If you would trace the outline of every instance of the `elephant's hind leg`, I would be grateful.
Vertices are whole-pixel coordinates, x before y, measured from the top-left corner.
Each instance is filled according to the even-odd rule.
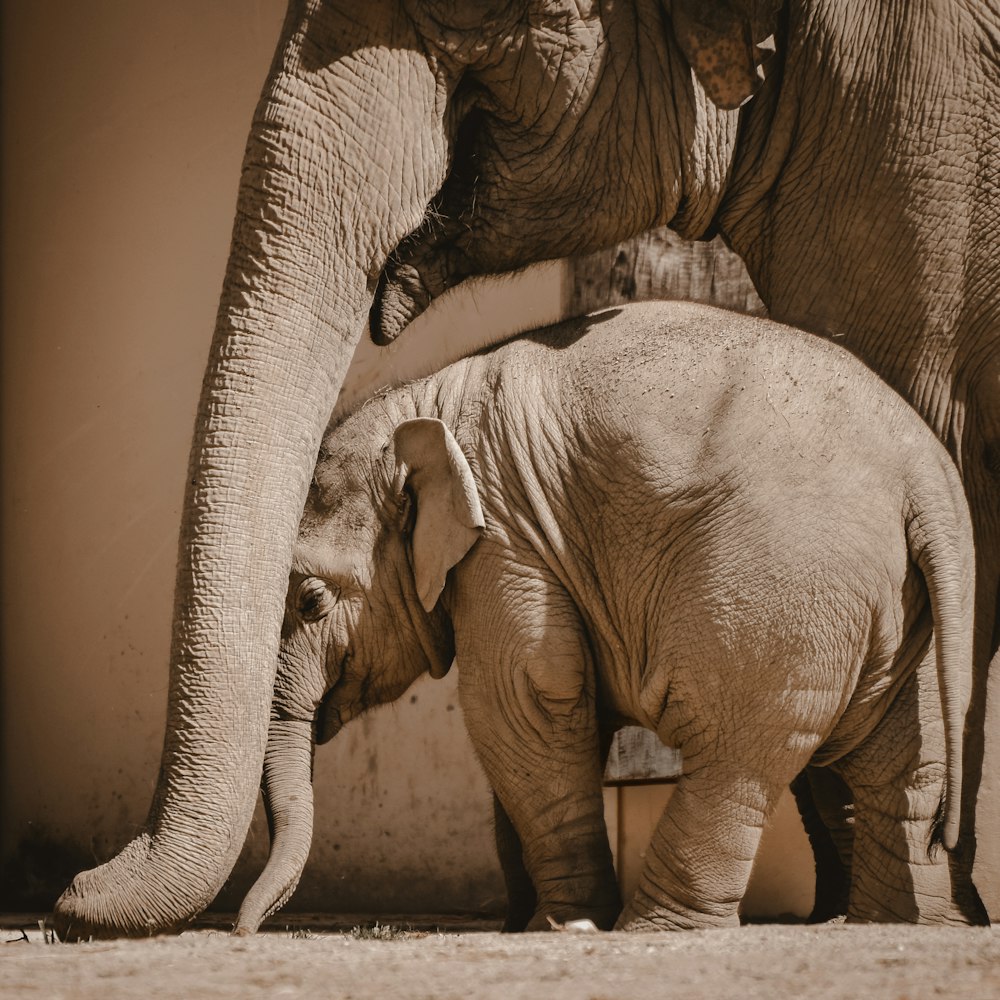
[[[738,924],[738,909],[745,893],[764,824],[773,811],[789,777],[783,774],[777,782],[713,763],[685,772],[667,805],[652,837],[636,892],[616,925],[625,930],[666,930],[732,926]]]
[[[791,787],[813,854],[816,869],[815,900],[808,922],[818,923],[844,917],[847,913],[850,884],[850,870],[853,847],[853,801],[845,782],[830,767],[806,767],[792,782]]]
[[[976,923],[979,901],[969,885],[964,891],[952,872],[955,867],[941,843],[938,828],[942,816],[945,767],[943,725],[932,650],[917,670],[905,683],[883,719],[860,747],[832,765],[849,785],[855,800],[854,843],[848,911],[848,921],[942,923]]]

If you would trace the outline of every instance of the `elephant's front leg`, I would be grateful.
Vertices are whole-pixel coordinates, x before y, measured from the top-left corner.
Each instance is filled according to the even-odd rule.
[[[504,879],[508,905],[503,931],[508,933],[524,931],[537,909],[537,894],[524,862],[521,841],[497,794],[493,792],[494,830],[497,853]]]
[[[535,566],[512,578],[504,569],[489,575],[489,597],[480,589],[474,612],[455,615],[461,699],[470,736],[494,790],[521,843],[523,863],[537,894],[537,906],[526,929],[548,929],[550,917],[557,921],[588,918],[604,930],[613,926],[621,906],[604,819],[593,665],[576,608],[555,580]]]
[[[537,894],[524,862],[521,840],[495,792],[493,796],[495,842],[507,893],[508,905],[503,931],[507,933],[525,931],[537,908]],[[615,730],[602,728],[600,733],[601,775],[605,771]]]

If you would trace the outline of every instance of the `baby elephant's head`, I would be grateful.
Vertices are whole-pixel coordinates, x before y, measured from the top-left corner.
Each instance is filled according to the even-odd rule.
[[[300,526],[287,598],[274,703],[277,713],[304,719],[317,715],[317,741],[329,740],[341,726],[371,706],[394,701],[425,670],[438,678],[448,671],[454,652],[451,627],[438,602],[448,574],[478,538],[484,523],[477,491],[467,459],[449,429],[439,419],[408,419],[393,427],[381,412],[363,412],[332,431],[325,440]]]
[[[301,523],[289,584],[262,782],[272,839],[268,864],[242,905],[235,929],[248,934],[292,895],[308,856],[312,829],[311,767],[314,741],[326,742],[348,721],[368,708],[397,699],[423,671],[439,677],[448,671],[454,652],[451,624],[438,602],[449,572],[476,541],[485,523],[469,464],[450,431],[440,420],[417,418],[397,424],[372,403],[329,433],[324,442]]]

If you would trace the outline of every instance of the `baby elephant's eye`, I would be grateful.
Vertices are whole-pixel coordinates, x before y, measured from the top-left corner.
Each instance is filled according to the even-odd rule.
[[[336,589],[322,579],[314,577],[308,577],[299,584],[295,598],[295,607],[301,619],[305,622],[310,623],[319,621],[331,612],[336,604],[337,596]]]

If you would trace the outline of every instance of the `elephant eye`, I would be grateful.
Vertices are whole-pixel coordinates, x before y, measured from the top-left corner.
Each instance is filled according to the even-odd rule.
[[[299,584],[295,597],[295,607],[301,619],[307,623],[317,622],[330,613],[336,604],[337,596],[336,590],[324,580],[314,577],[308,577]]]

